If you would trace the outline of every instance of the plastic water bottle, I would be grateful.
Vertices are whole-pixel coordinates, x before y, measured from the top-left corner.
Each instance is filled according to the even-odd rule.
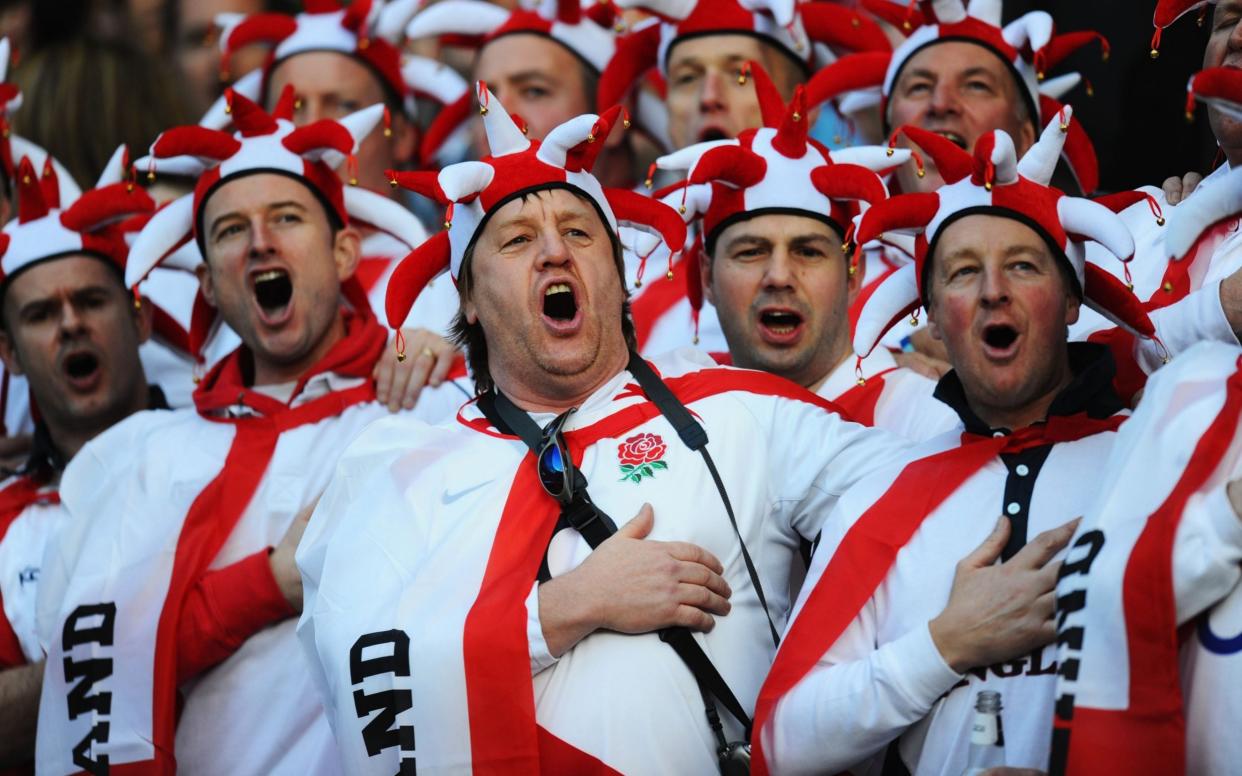
[[[1003,730],[1001,718],[1002,705],[1000,692],[984,690],[977,693],[974,718],[971,727],[971,742],[968,763],[963,776],[976,776],[983,773],[989,769],[1006,765]]]

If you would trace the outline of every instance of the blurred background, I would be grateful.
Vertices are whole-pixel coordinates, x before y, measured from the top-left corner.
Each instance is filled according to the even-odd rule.
[[[0,33],[10,37],[17,59],[7,76],[24,90],[24,105],[13,118],[13,129],[49,150],[64,162],[81,184],[91,185],[120,141],[128,143],[136,156],[165,127],[195,122],[222,88],[218,51],[211,23],[217,13],[299,10],[297,0],[0,0]],[[1102,63],[1094,46],[1073,56],[1063,69],[1080,71],[1093,85],[1094,97],[1081,86],[1067,97],[1095,143],[1100,159],[1102,190],[1108,192],[1155,183],[1190,170],[1208,173],[1216,160],[1216,149],[1202,107],[1190,123],[1184,117],[1185,86],[1189,75],[1199,68],[1207,32],[1190,18],[1181,20],[1165,34],[1159,59],[1149,57],[1154,0],[1005,0],[1007,20],[1036,9],[1053,15],[1060,31],[1091,29],[1101,31],[1111,43],[1111,59]],[[261,63],[266,52],[256,51],[233,62],[230,79]]]

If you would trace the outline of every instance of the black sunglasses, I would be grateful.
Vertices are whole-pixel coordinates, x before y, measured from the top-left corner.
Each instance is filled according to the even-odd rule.
[[[563,428],[576,408],[573,408],[560,415],[544,428],[537,458],[537,466],[541,485],[547,493],[563,504],[568,504],[573,500],[575,472],[572,460],[563,433]]]

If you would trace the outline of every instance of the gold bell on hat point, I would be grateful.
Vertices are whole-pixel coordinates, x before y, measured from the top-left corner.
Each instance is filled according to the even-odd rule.
[[[674,274],[672,270],[671,269],[666,272],[666,279],[669,280],[673,280],[674,278]]]
[[[452,222],[449,220],[444,220],[443,225],[445,230],[451,229]]]
[[[1164,217],[1160,216],[1159,218],[1158,216],[1156,222],[1158,226],[1164,226],[1166,222]]]
[[[294,102],[294,110],[300,110],[303,106],[303,102],[301,98],[296,98]]]
[[[400,364],[406,360],[406,356],[404,352],[401,352],[397,354],[397,360]]]
[[[28,175],[23,175],[22,181],[23,185],[29,185],[31,181],[30,176]]]
[[[398,188],[399,185],[397,180],[394,178],[395,179],[390,179],[389,182],[390,186],[394,189]]]
[[[858,386],[862,386],[866,384],[866,380],[865,378],[860,376],[856,379],[856,383]]]
[[[925,168],[919,167],[916,172],[916,176],[921,179],[925,177]]]
[[[488,108],[485,106],[480,106],[479,111],[480,115],[485,117],[488,113]]]
[[[635,280],[634,287],[637,288],[641,288],[643,284],[641,279],[636,278]]]
[[[592,143],[595,142],[595,137],[593,132],[589,132],[586,139],[588,143]]]
[[[1150,58],[1154,60],[1159,58],[1159,53],[1157,49],[1154,48],[1150,50]]]
[[[990,192],[993,188],[993,184],[989,181],[986,181],[984,185],[985,185],[985,190]]]
[[[391,137],[393,133],[391,127],[385,127],[383,131],[384,136],[387,137]]]
[[[1172,293],[1173,290],[1173,286],[1171,282],[1166,281],[1162,286],[1162,290],[1166,293]]]
[[[801,115],[799,112],[795,111],[792,115],[792,120],[795,122],[799,122],[801,119]]]
[[[147,181],[154,181],[156,177],[154,170],[149,170],[147,174]]]
[[[684,215],[686,213],[686,209],[685,205],[681,205],[678,209],[679,213]]]

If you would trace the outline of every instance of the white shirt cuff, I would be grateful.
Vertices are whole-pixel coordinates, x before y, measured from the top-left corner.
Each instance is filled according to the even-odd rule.
[[[883,674],[899,679],[895,684],[906,696],[913,708],[929,710],[936,701],[962,679],[963,675],[956,672],[946,663],[931,637],[929,625],[925,625],[904,635],[877,652],[877,659],[881,665],[877,666]]]
[[[544,636],[539,614],[538,594],[539,585],[537,581],[533,586],[526,601],[527,617],[527,631],[531,672],[532,677],[556,663],[557,659],[550,652]]]

